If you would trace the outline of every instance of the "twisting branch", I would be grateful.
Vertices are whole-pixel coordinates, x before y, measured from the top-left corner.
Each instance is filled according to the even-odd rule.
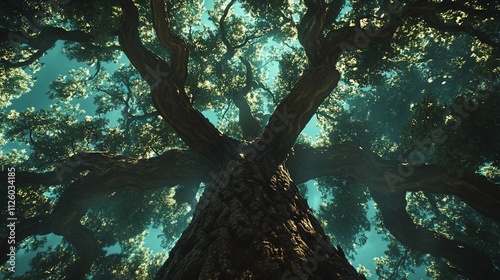
[[[189,52],[183,39],[182,39],[171,31],[168,15],[165,9],[164,1],[152,0],[151,3],[153,14],[153,26],[158,37],[163,46],[165,46],[170,52],[171,64],[172,64],[169,78],[173,80],[179,89],[183,94],[183,98],[187,98],[184,92],[184,85],[188,72],[188,66]]]
[[[438,15],[445,12],[452,11],[461,11],[472,14],[476,18],[481,18],[494,17],[490,11],[477,10],[466,7],[459,3],[455,2],[446,1],[439,3],[432,3],[426,0],[422,0],[406,6],[400,10],[392,14],[384,26],[375,31],[371,31],[363,29],[358,22],[353,26],[344,27],[334,30],[328,32],[325,42],[329,57],[337,57],[343,51],[347,49],[361,49],[376,45],[386,41],[391,38],[403,21],[409,18],[421,18],[432,27],[438,30],[455,33],[464,32],[474,37],[480,41],[495,47],[499,47],[500,43],[488,37],[486,33],[466,25],[450,24],[446,24],[439,19]]]
[[[12,68],[28,66],[33,63],[41,57],[50,49],[54,46],[57,41],[61,40],[65,41],[82,43],[86,48],[103,49],[111,51],[116,50],[116,46],[102,47],[95,46],[91,44],[94,39],[94,35],[78,30],[67,30],[63,28],[43,25],[39,23],[37,17],[41,12],[35,8],[31,8],[27,5],[19,4],[23,1],[2,1],[0,5],[4,5],[3,9],[24,19],[28,22],[31,28],[30,32],[38,34],[33,36],[21,30],[10,30],[9,24],[5,27],[0,29],[0,42],[6,42],[10,41],[22,45],[30,47],[32,53],[26,60],[14,62],[14,61],[1,60],[0,64],[7,68]]]
[[[226,61],[234,57],[236,50],[242,48],[248,44],[252,40],[260,37],[263,35],[259,35],[257,30],[254,31],[253,34],[245,36],[245,39],[240,44],[234,45],[230,42],[227,36],[227,32],[225,20],[229,14],[229,12],[236,0],[231,0],[225,8],[222,15],[219,20],[219,26],[221,37],[223,43],[226,48],[226,52],[223,56],[223,61]]]
[[[470,35],[483,43],[487,44],[494,47],[500,47],[500,42],[496,41],[491,38],[484,32],[474,28],[466,24],[470,18],[477,20],[483,20],[489,18],[499,19],[498,11],[491,9],[486,9],[482,10],[464,6],[463,3],[452,1],[444,1],[440,3],[432,3],[426,0],[421,0],[405,8],[402,14],[405,17],[413,16],[417,17],[421,17],[432,27],[438,30],[453,33],[458,33],[462,32]],[[463,19],[464,23],[460,25],[456,23],[444,23],[437,15],[450,11],[460,11],[466,13],[469,17]]]
[[[90,171],[98,173],[98,174],[106,172],[120,162],[126,162],[131,160],[129,158],[104,152],[80,152],[70,157],[63,162],[52,171],[41,173],[25,171],[16,171],[16,185],[20,186],[35,185],[41,185],[45,186],[58,185],[66,183],[77,176],[83,171]],[[7,177],[7,171],[0,171],[0,176]],[[0,186],[3,186],[4,182],[0,182]]]
[[[335,60],[326,57],[326,53],[324,50],[322,33],[325,26],[325,19],[328,7],[322,0],[319,4],[313,1],[305,1],[308,8],[307,12],[303,17],[299,26],[299,40],[305,50],[309,60],[310,68],[304,72],[302,76],[292,89],[290,93],[282,100],[271,117],[261,137],[257,140],[257,144],[263,146],[262,152],[271,154],[276,163],[281,163],[287,156],[299,135],[316,111],[319,106],[335,87],[340,79],[340,73],[334,68]]]
[[[451,240],[436,232],[427,229],[419,225],[415,224],[411,217],[406,210],[406,203],[405,192],[387,193],[383,193],[370,189],[371,194],[381,212],[384,224],[391,233],[401,242],[412,249],[431,254],[437,257],[444,257],[459,268],[458,271],[469,279],[479,280],[486,279],[497,279],[500,275],[500,271],[495,270],[493,262],[491,258],[475,248],[459,241]]]
[[[230,97],[239,110],[239,123],[243,133],[243,137],[246,139],[253,139],[258,136],[262,128],[258,121],[255,118],[252,113],[248,102],[245,97],[252,89],[257,84],[254,80],[252,68],[250,62],[240,56],[239,59],[244,64],[246,69],[245,82],[245,86],[231,94]],[[222,67],[226,63],[235,55],[236,50],[243,47],[249,43],[251,39],[255,39],[261,36],[254,34],[247,36],[243,42],[237,45],[232,45],[227,36],[226,26],[225,22],[230,10],[235,2],[235,0],[231,0],[225,8],[223,13],[219,20],[219,27],[222,41],[226,48],[226,52],[223,56],[222,60],[217,64],[216,69],[217,67],[216,73],[219,78],[223,77]]]
[[[63,182],[67,181],[83,170],[91,170],[88,174],[80,180],[75,181],[65,189],[51,213],[42,217],[38,217],[22,220],[16,228],[16,244],[20,244],[25,239],[33,235],[45,235],[51,233],[61,235],[69,241],[77,250],[80,256],[69,279],[82,279],[95,259],[99,256],[101,248],[97,244],[97,240],[92,232],[80,224],[80,220],[87,211],[90,206],[106,199],[111,193],[126,189],[141,191],[150,191],[168,187],[173,187],[179,184],[190,185],[208,180],[208,174],[212,167],[203,156],[193,151],[171,150],[158,157],[149,159],[136,159],[108,154],[90,153],[78,160],[67,161],[67,169],[64,173]],[[28,184],[34,184],[53,185],[62,183],[57,179],[57,172],[49,172],[40,174],[17,171],[16,176],[16,182],[20,188]],[[5,234],[5,240],[0,240],[0,261],[4,264],[7,260],[7,255],[9,248]]]
[[[332,65],[327,64],[311,69],[304,74],[291,91],[282,101],[277,107],[275,111],[272,115],[262,135],[257,142],[264,147],[263,151],[270,153],[277,162],[284,160],[294,144],[297,137],[307,124],[325,98],[328,96],[337,84],[340,78],[340,73],[334,69]]]
[[[252,67],[248,61],[242,57],[240,57],[240,61],[245,65],[246,69],[246,77],[245,86],[241,89],[233,93],[232,99],[236,106],[239,110],[239,121],[241,129],[242,129],[244,138],[248,139],[252,139],[258,136],[261,131],[262,127],[257,120],[253,115],[250,107],[245,97],[252,89],[254,83],[252,71]]]
[[[186,144],[217,164],[221,164],[225,161],[225,157],[232,154],[231,140],[219,131],[198,111],[193,108],[185,92],[184,85],[187,74],[188,52],[183,40],[174,34],[170,29],[164,2],[160,0],[152,0],[152,6],[154,25],[158,37],[162,43],[170,52],[172,67],[145,47],[140,40],[138,29],[139,25],[139,16],[137,8],[131,0],[119,0],[123,11],[123,19],[119,39],[125,53],[135,67],[150,86],[154,105],[163,118],[171,125]]]
[[[425,21],[432,27],[438,30],[453,33],[466,33],[474,37],[481,42],[489,45],[495,47],[500,47],[500,42],[496,42],[490,38],[489,38],[487,34],[481,31],[466,25],[451,24],[447,24],[443,22],[435,15],[429,15],[424,17]]]
[[[346,143],[333,146],[327,149],[298,147],[294,148],[294,154],[287,162],[287,166],[294,181],[300,183],[323,176],[348,175],[362,182],[372,190],[384,193],[392,193],[424,191],[437,194],[450,194],[455,195],[486,217],[500,222],[500,186],[482,177],[474,178],[465,177],[459,178],[449,174],[445,168],[434,165],[420,165],[402,164],[396,161],[385,160],[373,153],[365,150],[354,144]]]
[[[497,279],[499,272],[495,271],[491,258],[478,250],[465,244],[451,240],[435,232],[430,231],[414,223],[406,211],[406,199],[405,195],[407,191],[422,191],[430,193],[443,193],[456,195],[485,216],[498,221],[500,216],[500,187],[485,179],[455,178],[449,174],[445,169],[437,166],[403,166],[394,161],[384,160],[370,152],[362,149],[355,145],[347,143],[333,146],[327,149],[296,146],[293,155],[287,161],[287,167],[294,181],[300,183],[322,176],[351,176],[368,186],[373,198],[378,205],[383,217],[384,224],[399,241],[413,249],[440,257],[444,257],[462,269],[461,273],[472,279]],[[402,174],[408,174],[394,185],[390,174]],[[414,170],[409,176],[408,170]]]
[[[325,61],[326,57],[323,42],[323,35],[322,33],[325,26],[327,13],[328,13],[328,7],[323,1],[319,1],[320,3],[313,1],[305,1],[305,3],[308,8],[301,21],[298,27],[298,39],[300,43],[304,48],[310,64],[313,65],[317,65]]]
[[[219,27],[221,35],[221,39],[226,48],[226,52],[224,55],[225,60],[227,60],[233,57],[235,53],[235,48],[230,42],[227,37],[226,32],[227,34],[226,29],[225,20],[229,13],[229,11],[234,3],[235,3],[235,0],[231,0],[225,8],[223,14],[219,20]]]
[[[119,40],[123,50],[133,65],[138,71],[141,76],[146,80],[151,87],[157,86],[159,82],[170,74],[169,65],[159,57],[144,46],[140,40],[138,28],[139,26],[139,16],[137,8],[131,0],[120,0],[120,4],[123,14],[122,24],[119,33]]]
[[[76,262],[72,267],[68,275],[63,278],[68,280],[79,279],[86,279],[85,276],[89,272],[92,265],[99,256],[104,254],[104,250],[99,244],[95,235],[91,230],[81,224],[80,221],[75,221],[72,225],[68,227],[62,235],[78,252],[78,258]]]
[[[256,87],[262,89],[270,95],[274,105],[277,105],[277,101],[275,97],[275,94],[265,85],[261,82],[256,82]]]

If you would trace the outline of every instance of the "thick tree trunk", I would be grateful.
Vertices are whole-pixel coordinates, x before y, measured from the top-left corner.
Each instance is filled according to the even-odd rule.
[[[207,186],[204,194],[196,208],[193,220],[170,253],[170,257],[156,276],[156,279],[335,279],[362,279],[346,259],[342,251],[331,246],[323,230],[305,201],[300,195],[296,186],[291,180],[287,170],[282,165],[277,166],[265,160],[257,160],[249,161],[242,158],[227,165],[226,169],[219,173],[220,176]]]

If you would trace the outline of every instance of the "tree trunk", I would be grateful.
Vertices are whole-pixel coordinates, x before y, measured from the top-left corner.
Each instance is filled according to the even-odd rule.
[[[251,161],[243,158],[230,162],[206,188],[202,197],[196,208],[192,221],[170,253],[169,258],[157,274],[155,279],[339,279],[365,279],[356,273],[345,257],[342,250],[333,248],[320,225],[283,166],[274,164],[265,159]]]

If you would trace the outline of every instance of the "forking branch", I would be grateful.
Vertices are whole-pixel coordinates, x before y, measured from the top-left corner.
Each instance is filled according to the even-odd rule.
[[[154,27],[160,41],[170,52],[172,66],[145,47],[140,40],[138,29],[139,25],[139,15],[136,5],[130,0],[121,0],[120,4],[123,11],[123,15],[127,20],[123,19],[119,39],[125,53],[135,67],[150,86],[154,105],[163,118],[173,127],[184,142],[198,152],[217,164],[222,164],[225,155],[231,154],[231,144],[229,138],[216,129],[200,112],[194,109],[185,92],[184,85],[187,75],[188,51],[183,40],[172,32],[169,26],[168,14],[165,10],[165,3],[160,0],[153,0],[152,4]],[[199,127],[194,131],[192,127]]]

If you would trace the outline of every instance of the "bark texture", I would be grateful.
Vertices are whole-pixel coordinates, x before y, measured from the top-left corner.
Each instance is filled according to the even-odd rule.
[[[169,258],[154,279],[332,279],[362,279],[350,265],[341,251],[332,247],[323,230],[290,178],[287,170],[268,161],[259,159],[248,161],[243,158],[234,161],[227,181],[218,180],[208,185],[195,211],[193,220],[171,252]]]

